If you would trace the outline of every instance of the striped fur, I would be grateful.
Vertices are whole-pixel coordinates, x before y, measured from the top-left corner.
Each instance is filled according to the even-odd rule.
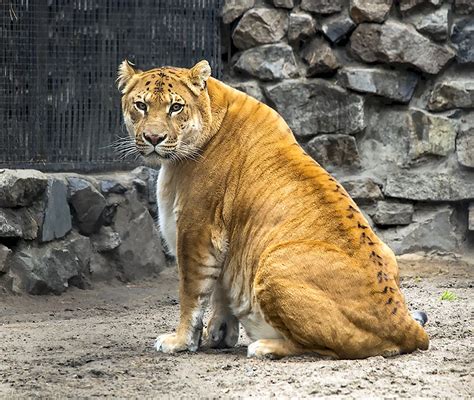
[[[180,322],[176,333],[159,336],[155,347],[164,353],[198,349],[203,327],[202,316],[210,301],[214,310],[206,334],[211,347],[233,346],[237,340],[238,320],[254,342],[249,348],[248,355],[277,357],[312,352],[339,358],[361,358],[377,355],[391,355],[428,348],[429,340],[423,328],[411,317],[399,287],[398,267],[393,253],[374,233],[357,206],[340,184],[302,150],[284,120],[271,108],[209,76],[208,63],[202,62],[190,70],[167,68],[141,72],[123,68],[128,75],[120,77],[121,86],[125,88],[122,102],[125,119],[131,135],[136,138],[138,148],[143,129],[158,129],[168,132],[175,156],[164,158],[158,149],[153,155],[142,152],[146,163],[161,163],[158,193],[161,214],[171,228],[161,227],[169,248],[177,257],[180,279]],[[186,119],[175,120],[167,112],[173,93],[186,102]],[[160,74],[172,91],[164,93],[146,89],[151,76]],[[138,115],[132,104],[138,98],[145,98],[149,108],[148,115]],[[152,84],[163,88],[163,82],[156,81]],[[192,147],[193,158],[185,156]]]

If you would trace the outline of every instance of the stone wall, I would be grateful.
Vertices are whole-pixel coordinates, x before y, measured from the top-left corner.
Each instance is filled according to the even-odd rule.
[[[0,289],[18,293],[43,294],[51,293],[59,294],[71,286],[85,288],[94,282],[118,280],[125,282],[158,273],[167,263],[161,244],[161,240],[154,219],[157,214],[155,194],[157,171],[140,166],[131,172],[92,176],[72,174],[46,174],[33,170],[0,170]]]
[[[376,230],[397,253],[425,250],[464,252],[474,249],[474,20],[474,3],[470,0],[231,0],[226,0],[222,10],[229,62],[225,70],[224,81],[273,107],[283,116],[306,151],[338,178],[362,208]]]

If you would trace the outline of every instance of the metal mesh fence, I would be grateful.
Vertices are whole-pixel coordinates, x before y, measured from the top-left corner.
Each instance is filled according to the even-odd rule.
[[[90,170],[122,168],[130,164],[116,160],[117,156],[109,146],[116,136],[126,134],[121,122],[120,97],[115,85],[116,73],[119,62],[126,58],[145,69],[163,65],[189,67],[201,59],[208,59],[215,75],[219,76],[220,54],[219,0],[0,0],[0,115],[3,123],[0,132],[0,167],[15,168],[31,167],[46,170]]]

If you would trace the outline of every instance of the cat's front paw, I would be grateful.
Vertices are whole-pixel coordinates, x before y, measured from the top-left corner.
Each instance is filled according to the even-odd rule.
[[[159,336],[158,336],[155,342],[154,346],[157,351],[165,353],[174,353],[187,350],[193,351],[197,351],[197,346],[188,346],[188,345],[185,339],[175,334],[164,334]]]

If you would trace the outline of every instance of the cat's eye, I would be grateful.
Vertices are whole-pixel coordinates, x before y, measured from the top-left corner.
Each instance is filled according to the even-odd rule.
[[[145,111],[147,110],[147,106],[144,102],[138,101],[134,103],[136,104],[135,105],[137,109],[141,111]]]
[[[173,103],[170,107],[169,112],[172,113],[180,111],[184,106],[183,104],[177,103]]]

